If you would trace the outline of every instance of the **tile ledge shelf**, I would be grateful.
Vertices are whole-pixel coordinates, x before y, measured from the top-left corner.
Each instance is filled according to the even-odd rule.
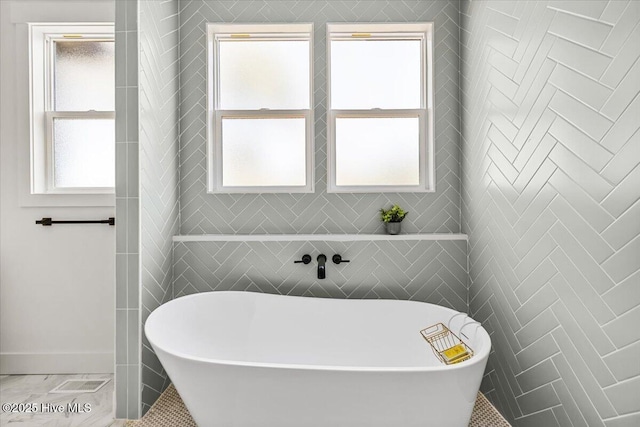
[[[360,241],[391,241],[396,240],[400,241],[407,240],[411,241],[422,240],[436,241],[441,240],[468,240],[467,234],[451,233],[424,233],[422,234],[401,234],[397,235],[379,234],[254,234],[250,235],[244,234],[214,234],[192,235],[179,235],[173,236],[173,242],[192,242],[227,241],[335,241],[339,242]]]

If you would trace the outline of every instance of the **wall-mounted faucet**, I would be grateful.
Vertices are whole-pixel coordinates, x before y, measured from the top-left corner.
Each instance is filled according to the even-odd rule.
[[[326,279],[326,266],[327,258],[325,254],[321,254],[316,257],[318,263],[317,270],[317,279]],[[332,260],[334,264],[348,263],[351,260],[346,260],[342,258],[342,256],[338,254],[333,254]],[[293,261],[296,263],[302,263],[306,265],[311,263],[312,257],[308,254],[304,254],[300,260]]]
[[[326,275],[325,266],[327,258],[324,254],[320,254],[317,258],[318,265],[317,274],[317,278],[320,279],[325,279]]]

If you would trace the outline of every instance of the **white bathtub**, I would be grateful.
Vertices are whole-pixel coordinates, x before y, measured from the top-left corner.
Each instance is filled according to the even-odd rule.
[[[462,427],[468,424],[490,350],[490,337],[481,326],[467,323],[462,331],[476,354],[470,360],[449,366],[442,366],[418,331],[437,322],[446,323],[457,311],[426,303],[390,300],[349,300],[293,297],[244,292],[209,292],[179,298],[161,306],[149,316],[145,328],[146,335],[197,424],[202,427],[406,427],[418,426]],[[464,322],[464,316],[457,316],[450,327],[456,333]]]

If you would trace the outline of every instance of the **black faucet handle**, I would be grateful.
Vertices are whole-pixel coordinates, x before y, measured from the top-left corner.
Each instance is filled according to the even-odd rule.
[[[311,263],[312,259],[312,257],[308,254],[304,254],[301,259],[302,260],[297,260],[293,262],[296,263],[302,263],[306,265],[307,264]]]
[[[333,263],[335,264],[346,263],[351,261],[342,259],[342,256],[338,254],[334,254],[332,258]]]

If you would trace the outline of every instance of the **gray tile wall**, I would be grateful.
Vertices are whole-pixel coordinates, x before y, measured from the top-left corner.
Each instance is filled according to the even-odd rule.
[[[340,298],[377,298],[411,300],[435,303],[467,312],[467,244],[466,240],[450,241],[423,241],[392,240],[384,241],[328,242],[324,241],[200,242],[177,242],[174,249],[175,297],[199,292],[228,290],[261,292],[288,295]],[[323,252],[329,258],[326,267],[326,279],[318,280],[316,256]],[[352,262],[337,265],[332,263],[331,258],[336,252]],[[306,253],[312,255],[314,261],[308,265],[293,263]]]
[[[139,240],[138,139],[138,1],[116,1],[115,41],[116,45],[116,232],[116,294],[115,381],[116,389],[115,412],[116,418],[138,419],[140,412],[140,332],[139,273],[140,257]]]
[[[463,230],[469,234],[470,306],[473,315],[491,332],[494,347],[482,388],[489,398],[515,426],[640,426],[640,244],[640,1],[464,1],[462,5],[461,90],[462,113]]]
[[[139,47],[140,129],[140,223],[141,283],[140,291],[141,329],[152,310],[173,298],[172,275],[172,236],[179,233],[179,160],[178,110],[179,106],[178,25],[178,0],[140,0],[139,5]],[[141,371],[141,415],[145,413],[169,384],[169,380],[146,338],[142,328]]]
[[[383,0],[347,1],[283,1],[279,0],[237,1],[192,0],[180,2],[181,132],[181,234],[219,233],[373,233],[383,231],[376,211],[381,207],[399,203],[411,212],[403,224],[406,232],[460,232],[460,194],[458,132],[458,7],[458,1]],[[326,22],[376,22],[435,21],[435,116],[437,193],[432,194],[327,194],[326,189],[326,82],[325,52]],[[316,191],[312,194],[262,194],[206,195],[205,92],[206,61],[205,48],[206,43],[205,26],[207,22],[313,22],[315,30],[314,86],[315,108],[315,161]]]

